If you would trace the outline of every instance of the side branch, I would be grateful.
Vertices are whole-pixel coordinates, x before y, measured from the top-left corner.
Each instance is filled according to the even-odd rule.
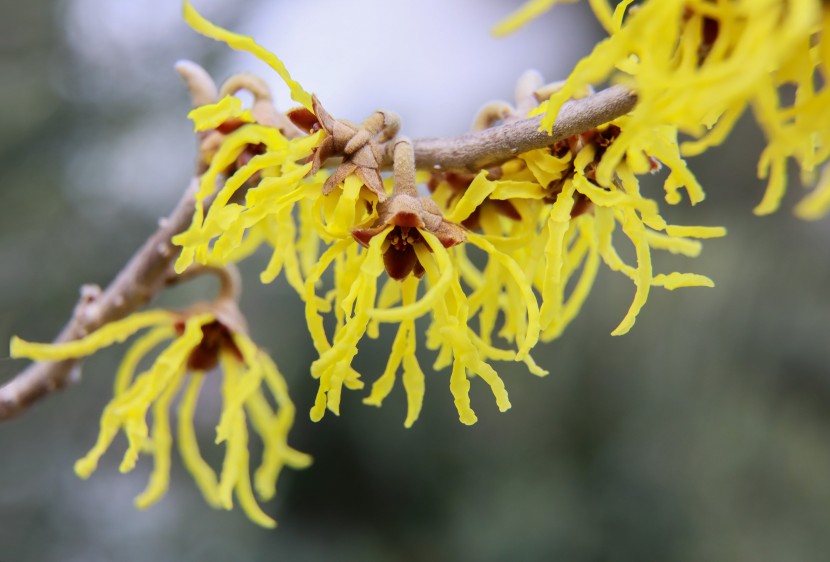
[[[145,304],[164,287],[178,250],[170,241],[173,236],[185,230],[191,222],[194,211],[194,195],[199,183],[195,178],[169,217],[160,220],[158,229],[133,256],[104,291],[93,285],[84,286],[72,317],[54,341],[60,343],[76,340],[110,322],[123,318]],[[56,390],[63,388],[76,377],[78,360],[66,360],[57,362],[34,362],[0,389],[0,420],[8,419],[20,414],[37,400]]]
[[[594,128],[629,112],[636,104],[636,95],[624,87],[615,86],[584,98],[568,102],[563,106],[550,135],[539,131],[541,116],[517,121],[453,138],[428,138],[413,140],[415,163],[421,169],[465,170],[474,172],[506,161],[520,153],[544,147],[575,134]],[[108,323],[125,317],[151,300],[169,282],[169,272],[179,249],[171,243],[172,237],[186,229],[192,221],[198,178],[195,178],[168,218],[162,219],[157,230],[134,255],[104,291],[95,286],[85,286],[72,317],[54,341],[60,343],[76,340]],[[17,416],[38,400],[72,382],[78,366],[78,360],[33,363],[0,388],[0,421]],[[382,166],[391,168],[395,139],[384,143]],[[195,104],[204,81],[188,80]],[[185,62],[176,67],[188,79],[193,73]]]
[[[545,147],[570,136],[597,127],[631,111],[636,103],[636,94],[622,86],[613,86],[590,96],[564,103],[550,134],[539,130],[542,116],[538,116],[452,138],[433,138],[417,139],[413,141],[417,168],[424,169],[463,170],[474,172],[506,161],[520,153]],[[391,163],[391,152],[387,151],[387,158]]]

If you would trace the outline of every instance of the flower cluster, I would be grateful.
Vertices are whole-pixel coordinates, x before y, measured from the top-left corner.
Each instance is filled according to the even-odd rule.
[[[656,202],[641,195],[638,177],[666,165],[670,170],[665,183],[669,202],[680,201],[679,189],[684,188],[694,204],[703,198],[702,190],[680,156],[674,128],[658,126],[628,143],[610,174],[600,174],[606,155],[635,123],[630,116],[517,157],[496,167],[469,174],[447,171],[418,174],[410,142],[396,137],[400,123],[394,114],[378,111],[359,125],[332,117],[314,95],[310,103],[287,114],[303,135],[291,134],[249,116],[233,98],[223,98],[192,111],[197,131],[235,129],[223,137],[202,178],[197,210],[190,228],[173,240],[183,248],[176,269],[181,272],[192,264],[236,261],[261,242],[271,244],[273,259],[261,278],[269,282],[284,268],[287,280],[305,302],[306,321],[319,357],[311,366],[311,374],[320,384],[310,417],[319,421],[327,409],[339,415],[343,389],[360,390],[365,383],[352,365],[364,338],[378,338],[381,323],[398,325],[386,367],[364,402],[379,406],[392,389],[400,368],[408,403],[406,427],[417,419],[423,402],[424,374],[416,357],[416,320],[426,318],[426,347],[438,352],[433,368],[451,367],[449,386],[462,423],[476,422],[469,398],[470,379],[478,377],[490,386],[500,411],[511,407],[505,386],[492,364],[497,361],[521,361],[536,375],[547,374],[529,355],[539,340],[554,340],[576,315],[589,292],[601,261],[632,279],[636,287],[634,300],[614,334],[624,334],[631,328],[652,287],[712,286],[708,277],[687,273],[654,274],[651,250],[666,250],[695,257],[701,249],[697,239],[724,235],[724,229],[668,225],[659,214]],[[478,129],[538,111],[542,94],[551,90],[535,75],[527,75],[516,109],[503,102],[497,119],[486,113],[476,120]],[[249,39],[215,28],[188,6],[186,17],[194,29],[273,62]],[[614,248],[616,226],[635,248],[636,264],[625,263]],[[239,166],[239,154],[253,145],[261,149]],[[384,179],[382,166],[391,159],[394,174]],[[432,194],[419,193],[417,184],[426,182]],[[299,88],[278,66],[290,87]],[[227,179],[216,188],[220,173]],[[213,198],[207,213],[204,202]]]
[[[721,142],[745,108],[751,106],[770,140],[758,170],[771,181],[757,212],[772,212],[784,191],[786,159],[795,158],[807,174],[828,158],[828,42],[822,34],[830,13],[814,0],[647,0],[635,8],[626,0],[613,9],[606,0],[589,2],[610,35],[562,83],[549,85],[531,71],[520,79],[515,106],[503,101],[487,106],[473,121],[477,131],[542,115],[542,127],[550,129],[564,102],[590,94],[592,85],[611,77],[636,91],[638,102],[632,113],[481,169],[418,169],[414,143],[398,135],[401,123],[395,114],[379,110],[359,124],[334,117],[293,79],[279,59],[249,38],[216,27],[185,1],[185,19],[197,32],[259,57],[277,72],[301,106],[282,115],[273,106],[269,88],[257,77],[239,74],[201,97],[190,115],[199,138],[199,185],[191,224],[171,241],[182,249],[174,267],[179,280],[203,267],[218,272],[265,246],[272,256],[260,279],[268,284],[282,274],[304,304],[306,324],[318,356],[309,369],[319,388],[309,416],[319,422],[327,410],[339,416],[343,391],[364,389],[363,377],[353,366],[356,355],[390,323],[396,331],[383,372],[375,379],[363,403],[380,406],[393,389],[399,372],[407,399],[406,428],[417,420],[423,406],[426,376],[416,354],[420,330],[426,348],[435,352],[434,371],[449,368],[449,389],[462,424],[478,421],[470,400],[471,381],[481,379],[490,389],[500,412],[511,408],[507,390],[494,364],[519,361],[535,376],[548,374],[530,355],[538,343],[557,339],[582,309],[602,263],[634,283],[633,299],[612,335],[629,332],[653,288],[712,287],[709,277],[691,272],[658,272],[654,257],[659,250],[694,258],[700,253],[703,239],[724,236],[724,227],[670,225],[640,184],[642,176],[662,173],[666,202],[699,204],[705,194],[683,158]],[[224,297],[178,312],[158,310],[135,313],[72,343],[33,344],[14,338],[11,355],[43,361],[79,358],[150,327],[130,348],[116,377],[114,398],[104,411],[98,443],[75,467],[81,477],[89,476],[120,430],[130,442],[120,470],[132,470],[140,453],[152,453],[156,467],[137,505],[147,507],[167,490],[171,458],[170,404],[183,386],[178,419],[178,443],[185,463],[211,506],[230,508],[234,494],[249,517],[261,525],[274,525],[253,497],[271,498],[282,465],[303,468],[311,459],[286,444],[295,413],[283,379],[272,360],[249,339],[235,300]],[[200,456],[192,420],[201,385],[216,365],[221,366],[223,404],[216,441],[227,445],[220,476]],[[804,217],[815,217],[830,208],[830,173],[797,210]],[[264,442],[264,453],[252,486],[249,471],[249,424]],[[533,0],[499,29],[507,32],[556,2]],[[142,374],[135,375],[141,360],[165,339],[171,342]],[[781,85],[795,83],[795,99],[784,102]],[[249,90],[255,101],[247,110],[236,93]]]
[[[681,145],[683,156],[693,156],[723,142],[742,113],[750,107],[768,142],[758,164],[758,177],[769,179],[765,195],[754,211],[765,215],[778,209],[787,184],[786,160],[792,158],[801,166],[804,184],[811,184],[817,168],[830,157],[830,122],[826,109],[830,100],[828,56],[830,52],[830,8],[818,0],[648,0],[633,6],[631,1],[590,0],[590,6],[609,35],[578,63],[562,87],[536,110],[544,115],[541,127],[550,129],[563,103],[588,87],[610,78],[631,88],[638,96],[637,108],[628,116],[628,124],[596,170],[601,181],[608,181],[627,152],[642,145],[643,139],[662,127],[691,137]],[[815,190],[796,207],[797,215],[813,220],[824,215],[830,207],[830,174],[824,174]],[[557,0],[532,0],[494,29],[497,34],[509,33],[555,4]]]
[[[56,361],[85,357],[105,347],[125,340],[140,330],[150,329],[132,343],[116,373],[114,397],[103,411],[98,439],[92,449],[74,465],[78,477],[87,478],[96,470],[99,460],[122,430],[129,444],[120,466],[121,473],[133,470],[141,453],[153,455],[154,468],[146,489],[135,500],[136,507],[144,509],[161,499],[168,489],[171,463],[172,438],[169,410],[174,398],[182,391],[178,409],[177,440],[184,464],[195,480],[207,502],[213,507],[231,509],[234,495],[249,518],[264,527],[275,527],[275,521],[261,510],[254,496],[253,488],[263,501],[274,497],[276,480],[283,466],[302,469],[311,463],[311,457],[288,446],[287,435],[294,421],[295,411],[283,377],[272,360],[248,338],[245,331],[244,321],[232,300],[220,299],[213,303],[200,303],[185,311],[153,310],[135,313],[122,320],[112,322],[79,340],[61,344],[35,344],[13,337],[10,355],[42,361]],[[201,455],[193,422],[194,413],[202,386],[217,365],[222,365],[222,410],[216,433],[216,444],[225,443],[225,455],[219,477]],[[250,479],[249,422],[262,441],[264,448],[261,464],[255,472],[253,487]],[[166,340],[170,342],[155,358],[148,369],[136,374],[143,359]],[[147,424],[148,412],[152,415],[152,425]]]

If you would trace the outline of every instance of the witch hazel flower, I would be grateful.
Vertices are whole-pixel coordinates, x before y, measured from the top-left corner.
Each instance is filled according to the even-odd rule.
[[[590,6],[609,35],[578,63],[562,87],[535,111],[543,115],[542,128],[549,131],[563,104],[588,87],[610,79],[636,92],[638,101],[617,144],[607,152],[598,172],[601,180],[607,182],[626,152],[643,143],[643,137],[663,128],[665,137],[689,136],[680,146],[684,156],[695,156],[724,141],[744,112],[751,111],[769,142],[758,163],[758,178],[768,180],[764,196],[753,211],[761,216],[778,210],[787,185],[787,161],[792,157],[800,166],[805,186],[814,183],[816,170],[830,157],[826,108],[830,97],[827,62],[830,9],[818,0],[649,0],[645,2],[590,0]],[[509,33],[556,4],[558,0],[531,0],[494,29],[498,35]],[[816,219],[830,209],[829,185],[824,179],[795,211],[801,218]]]
[[[490,386],[502,411],[510,407],[502,380],[487,361],[492,360],[522,360],[533,366],[537,374],[542,373],[528,356],[538,337],[538,305],[518,265],[483,238],[446,219],[437,204],[429,198],[417,195],[412,144],[401,139],[394,146],[394,187],[390,196],[378,206],[378,217],[373,224],[352,229],[352,238],[334,242],[307,280],[305,299],[307,322],[320,357],[312,365],[312,375],[320,381],[317,398],[311,412],[312,419],[321,420],[326,408],[339,415],[342,388],[362,389],[363,383],[351,366],[363,336],[377,337],[380,323],[397,323],[399,327],[385,371],[374,384],[366,403],[379,405],[392,389],[397,369],[402,365],[404,384],[408,399],[408,412],[405,425],[410,426],[417,418],[423,401],[424,375],[415,358],[415,320],[427,314],[429,319],[427,347],[438,350],[437,369],[453,364],[450,386],[462,423],[474,423],[476,418],[469,405],[469,376],[478,375]],[[519,290],[516,305],[526,312],[528,321],[516,351],[497,349],[478,337],[469,326],[470,309],[451,250],[464,243],[474,244],[505,265]],[[336,319],[336,327],[331,341],[325,330],[320,304],[326,300],[316,294],[317,281],[333,263],[335,286],[329,294]],[[379,293],[377,284],[385,272],[388,279]],[[418,287],[423,281],[428,289],[418,298]]]
[[[39,361],[56,361],[86,357],[143,331],[127,350],[115,377],[113,398],[103,411],[98,438],[90,451],[75,463],[75,474],[85,479],[90,477],[118,434],[123,432],[129,444],[118,469],[123,473],[133,471],[142,454],[150,454],[154,465],[147,488],[134,500],[137,508],[146,509],[163,498],[169,488],[173,440],[177,441],[183,464],[194,479],[208,504],[215,508],[232,509],[235,497],[247,517],[263,527],[274,527],[277,523],[260,508],[254,493],[264,500],[274,498],[278,476],[284,466],[299,469],[310,465],[312,458],[288,445],[287,438],[295,417],[295,408],[289,396],[286,381],[271,358],[252,342],[228,284],[215,302],[198,303],[183,311],[159,309],[137,312],[107,325],[76,341],[57,344],[31,343],[16,337],[11,341],[11,355]],[[206,384],[221,384],[222,406],[216,430],[216,445],[224,445],[224,459],[219,474],[202,458],[193,419],[202,388]],[[250,441],[251,430],[261,438],[263,445],[262,460],[251,483]],[[176,429],[171,428],[170,409],[179,394]],[[140,364],[151,355],[153,360],[147,369],[137,373]],[[227,280],[229,274],[221,273],[222,279]]]

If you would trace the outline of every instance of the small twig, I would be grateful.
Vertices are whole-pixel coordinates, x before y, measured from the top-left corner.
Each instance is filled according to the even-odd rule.
[[[565,103],[554,125],[552,135],[538,131],[541,117],[518,121],[454,138],[431,138],[412,141],[417,168],[474,171],[504,162],[519,153],[544,147],[571,135],[591,129],[629,112],[637,101],[635,95],[624,87],[615,86],[582,99]],[[104,292],[93,286],[84,286],[80,300],[71,319],[54,341],[60,343],[79,339],[107,323],[123,318],[148,302],[163,288],[168,279],[168,273],[179,249],[171,244],[171,238],[186,229],[192,221],[195,195],[199,181],[195,179],[168,218],[162,219],[157,230],[134,255]],[[0,421],[15,417],[41,398],[68,385],[78,364],[77,360],[33,363],[0,388]],[[180,63],[177,68],[187,81],[195,106],[202,100],[216,96],[209,78],[189,63]],[[396,142],[385,142],[384,166],[391,166]]]
[[[183,311],[184,317],[207,312],[212,313],[219,322],[235,333],[248,333],[247,321],[239,308],[242,286],[242,279],[238,269],[233,263],[222,266],[195,264],[180,274],[175,273],[173,268],[169,269],[164,285],[168,287],[187,282],[204,275],[213,275],[219,280],[220,286],[216,297],[210,301],[198,301]]]
[[[187,60],[180,60],[173,66],[185,83],[191,98],[193,108],[213,103],[217,100],[218,94],[218,90],[214,81],[204,68],[194,62]]]
[[[413,197],[417,197],[416,174],[413,147],[411,142],[407,137],[402,137],[395,142],[393,152],[394,159],[393,166],[394,188],[394,193],[399,195],[404,194]]]
[[[286,115],[275,108],[270,88],[262,78],[252,73],[241,73],[230,76],[221,86],[218,93],[219,98],[229,95],[233,95],[242,90],[248,91],[254,98],[254,102],[251,108],[251,112],[258,124],[275,127],[279,129],[286,138],[295,138],[303,134],[290,120]]]
[[[168,270],[164,283],[165,287],[169,287],[183,283],[204,275],[213,275],[219,280],[220,286],[219,291],[214,301],[221,301],[226,300],[238,302],[241,295],[242,280],[238,268],[233,264],[228,264],[222,267],[196,264],[179,274],[175,273],[172,267]]]

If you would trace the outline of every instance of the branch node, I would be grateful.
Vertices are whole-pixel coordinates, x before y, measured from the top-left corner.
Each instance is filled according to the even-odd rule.
[[[159,255],[163,257],[169,257],[173,251],[168,244],[164,242],[161,242],[157,245],[156,250]]]

